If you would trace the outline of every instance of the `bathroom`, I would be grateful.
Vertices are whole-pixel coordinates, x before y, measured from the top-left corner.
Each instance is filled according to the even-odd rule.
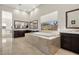
[[[3,31],[2,33],[3,35],[2,36],[3,40],[2,38],[2,54],[9,54],[13,55],[17,54],[32,55],[32,54],[37,55],[65,55],[65,54],[67,55],[71,54],[69,55],[75,54],[76,56],[76,53],[71,51],[73,50],[73,51],[75,50],[73,46],[73,49],[69,48],[67,48],[72,46],[68,46],[68,47],[63,49],[63,45],[62,48],[61,47],[61,36],[65,36],[65,33],[69,36],[69,34],[70,34],[70,35],[70,37],[72,33],[73,34],[72,37],[73,36],[77,35],[79,30],[78,28],[78,22],[77,22],[73,20],[72,19],[72,23],[70,19],[69,22],[67,22],[69,21],[67,20],[71,18],[66,17],[72,14],[76,14],[69,17],[75,18],[72,16],[77,16],[78,14],[76,13],[78,13],[79,4],[62,4],[64,5],[60,4],[1,4],[0,7],[1,16],[0,16],[2,20],[2,28],[3,26],[2,31]],[[8,18],[6,19],[11,20],[10,24],[8,25],[3,23],[3,20],[6,20],[5,18]],[[74,10],[78,12],[75,13],[73,13]],[[6,35],[4,34],[8,35],[3,38],[3,36],[4,35]],[[9,25],[10,25],[10,29],[7,29],[8,26],[9,28]],[[26,6],[30,6],[30,8],[29,8]],[[6,17],[1,17],[4,15]],[[77,53],[79,52],[77,51],[76,51]],[[6,33],[3,32],[5,31]],[[64,46],[64,43],[62,43],[63,44]],[[8,21],[4,21],[6,22]],[[75,24],[76,22],[77,24]],[[69,33],[68,35],[67,33]],[[69,39],[71,37],[68,38]],[[70,42],[69,40],[68,42]],[[9,15],[6,15],[7,14]],[[77,38],[78,40],[78,37]]]

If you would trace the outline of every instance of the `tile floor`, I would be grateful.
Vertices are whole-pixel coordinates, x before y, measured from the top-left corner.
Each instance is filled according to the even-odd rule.
[[[63,49],[59,49],[55,54],[56,55],[77,55],[77,54],[70,51],[68,51]]]
[[[43,53],[36,48],[31,45],[27,42],[26,42],[25,38],[21,38],[23,37],[19,38],[16,38],[14,41],[13,46],[12,50],[13,48],[13,54],[24,55],[44,55],[44,53]]]
[[[3,45],[7,47],[8,46],[8,48],[5,48],[7,49],[11,47],[12,49],[11,50],[10,53],[7,53],[8,50],[6,50],[4,49],[4,51],[5,53],[4,54],[8,54],[8,55],[47,55],[45,53],[41,52],[41,51],[30,44],[25,40],[25,37],[15,38],[12,45],[13,45],[12,47],[10,46],[11,43],[9,44],[10,41],[9,41],[6,44]],[[63,49],[59,49],[55,54],[55,55],[78,55],[69,51]],[[7,44],[8,43],[8,45]],[[7,45],[7,46],[6,45]],[[10,47],[9,46],[10,46]]]

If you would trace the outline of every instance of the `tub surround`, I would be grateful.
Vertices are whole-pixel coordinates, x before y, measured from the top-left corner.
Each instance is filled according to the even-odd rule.
[[[54,32],[52,33],[50,33],[46,32],[48,33],[41,32],[37,32],[35,33],[31,33],[25,34],[25,38],[27,42],[28,42],[35,47],[41,51],[46,54],[54,54],[59,50],[60,46],[60,39],[58,35],[56,33],[56,36]]]

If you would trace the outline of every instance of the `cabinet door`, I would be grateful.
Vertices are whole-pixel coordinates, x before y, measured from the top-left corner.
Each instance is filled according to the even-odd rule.
[[[71,37],[63,35],[61,37],[61,47],[65,49],[72,50],[71,44],[72,40],[71,42]]]
[[[72,50],[75,52],[79,53],[79,37],[73,37],[72,40]]]

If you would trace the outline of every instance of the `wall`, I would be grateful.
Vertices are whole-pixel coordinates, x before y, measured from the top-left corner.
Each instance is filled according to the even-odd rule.
[[[37,7],[38,9],[38,11],[36,12],[34,12],[34,9],[30,14],[32,18],[32,21],[34,19],[38,19],[39,20],[41,16],[52,12],[54,11],[58,11],[58,15],[59,25],[58,27],[60,31],[60,29],[65,29],[65,24],[66,26],[65,19],[66,21],[65,16],[65,12],[71,10],[79,8],[79,5],[77,4],[45,4],[43,5],[43,4]],[[30,19],[31,19],[31,18],[30,17]]]
[[[24,21],[28,21],[29,17],[29,14],[23,11],[20,11],[13,8],[1,5],[0,4],[0,9],[6,11],[14,13],[13,14],[13,20],[19,20]]]
[[[41,23],[46,22],[50,20],[57,20],[58,18],[58,12],[56,11],[49,13],[40,17],[40,19]]]
[[[25,21],[29,21],[29,17],[28,13],[24,12],[25,11],[20,11],[15,9],[13,12],[13,16],[14,20],[18,20]]]

